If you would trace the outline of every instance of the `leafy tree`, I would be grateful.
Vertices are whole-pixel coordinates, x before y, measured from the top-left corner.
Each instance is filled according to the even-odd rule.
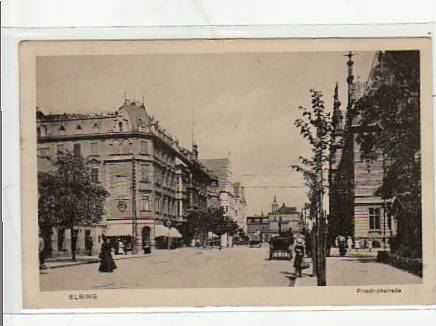
[[[398,215],[399,219],[399,236],[403,236],[402,242],[412,246],[417,250],[421,251],[421,178],[420,123],[420,72],[419,51],[390,51],[378,54],[378,63],[374,70],[374,90],[369,92],[355,104],[360,113],[362,130],[357,139],[361,146],[361,154],[363,158],[372,161],[379,159],[383,160],[384,176],[383,182],[376,194],[384,198],[399,202],[403,213]]]
[[[326,285],[325,274],[325,245],[325,219],[323,211],[323,197],[327,183],[327,176],[324,172],[327,163],[329,159],[329,147],[331,142],[332,126],[330,113],[326,112],[321,92],[314,89],[310,90],[312,101],[312,105],[311,109],[300,107],[302,111],[302,117],[295,120],[294,125],[300,130],[300,134],[308,141],[311,146],[312,152],[312,158],[299,157],[302,165],[294,165],[293,168],[302,173],[309,188],[308,195],[310,202],[310,211],[312,219],[316,221],[315,225],[317,232],[317,248],[320,250],[316,252],[316,272],[318,285]]]
[[[59,216],[58,213],[60,209],[60,202],[57,198],[59,189],[53,186],[56,182],[54,173],[49,172],[38,172],[38,191],[39,195],[38,204],[38,221],[40,234],[44,240],[44,250],[46,254],[51,254],[52,249],[51,244],[52,228],[60,224]]]
[[[65,153],[59,153],[54,164],[54,171],[46,173],[41,172],[39,175],[39,187],[40,191],[39,206],[39,221],[40,225],[44,226],[52,223],[70,230],[71,234],[71,245],[72,259],[76,260],[76,237],[75,228],[79,226],[84,226],[93,224],[101,220],[104,213],[104,202],[109,193],[101,186],[92,181],[91,175],[91,171],[88,165],[80,155],[74,155],[67,152]]]

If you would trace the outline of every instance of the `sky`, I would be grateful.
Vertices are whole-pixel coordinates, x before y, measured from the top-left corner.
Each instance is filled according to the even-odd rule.
[[[165,54],[134,55],[50,56],[37,57],[37,105],[44,113],[92,113],[117,110],[123,103],[125,96],[130,99],[144,101],[147,111],[159,121],[161,126],[178,139],[182,146],[191,149],[192,135],[198,146],[200,159],[230,157],[233,181],[240,181],[245,187],[248,215],[269,213],[274,195],[280,204],[301,208],[307,200],[307,189],[301,174],[289,168],[298,162],[298,156],[310,156],[310,146],[300,135],[293,123],[301,114],[299,106],[310,107],[310,89],[315,88],[324,94],[325,106],[330,110],[332,106],[335,83],[338,82],[342,109],[346,107],[347,73],[345,52],[276,52],[270,53]],[[354,76],[362,81],[367,80],[375,52],[359,52],[354,58]]]

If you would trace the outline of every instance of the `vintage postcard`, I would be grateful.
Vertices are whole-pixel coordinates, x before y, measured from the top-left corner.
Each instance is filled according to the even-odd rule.
[[[24,308],[252,307],[435,305],[434,187],[431,38],[396,39],[269,39],[107,41],[27,41],[20,45],[20,82],[23,294]]]

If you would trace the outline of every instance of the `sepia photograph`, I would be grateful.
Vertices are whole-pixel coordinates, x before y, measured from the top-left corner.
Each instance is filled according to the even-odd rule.
[[[301,40],[218,40],[95,42],[29,42],[22,46],[22,85],[26,99],[21,101],[23,180],[23,228],[23,243],[24,293],[32,307],[82,306],[185,306],[193,293],[206,295],[194,301],[196,306],[282,305],[345,304],[434,303],[434,219],[431,79],[424,68],[431,66],[430,55],[431,43],[421,39],[408,42],[375,40],[338,42]],[[122,300],[122,296],[149,293],[148,301]],[[163,303],[166,294],[178,300]],[[277,292],[277,301],[265,298]],[[328,291],[344,291],[330,297]],[[32,293],[42,298],[35,304]]]

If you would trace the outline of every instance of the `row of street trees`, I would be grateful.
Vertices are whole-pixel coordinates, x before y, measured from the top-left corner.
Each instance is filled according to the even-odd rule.
[[[182,232],[184,236],[186,243],[190,244],[193,239],[199,242],[201,246],[206,246],[208,238],[208,233],[211,232],[220,237],[225,234],[232,236],[238,231],[238,224],[231,218],[225,215],[224,209],[223,207],[217,208],[211,207],[206,210],[193,210],[188,214],[186,223]]]
[[[109,195],[107,191],[92,180],[91,171],[90,167],[81,155],[74,155],[69,152],[64,152],[57,155],[53,170],[48,172],[38,172],[38,191],[39,195],[38,206],[38,218],[40,233],[44,241],[45,252],[50,255],[51,249],[51,238],[54,227],[70,230],[71,238],[71,249],[72,259],[76,260],[76,234],[75,229],[80,226],[87,226],[100,221],[104,213],[104,204],[105,198]]]

